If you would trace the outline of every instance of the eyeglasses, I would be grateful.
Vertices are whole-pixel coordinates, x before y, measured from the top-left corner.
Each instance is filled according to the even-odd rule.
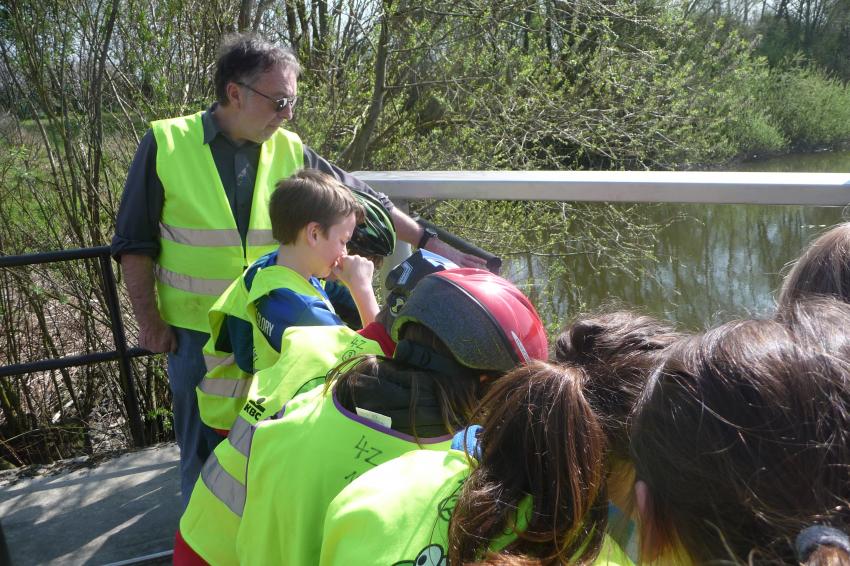
[[[236,84],[240,85],[261,96],[275,103],[274,111],[278,113],[283,111],[288,105],[291,110],[296,103],[298,98],[297,96],[287,97],[276,99],[257,90],[245,83],[241,82],[236,82]]]

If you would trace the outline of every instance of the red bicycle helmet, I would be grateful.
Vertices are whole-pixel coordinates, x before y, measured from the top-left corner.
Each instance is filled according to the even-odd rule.
[[[466,268],[456,268],[425,276],[414,289],[399,313],[391,329],[392,338],[398,342],[401,327],[408,322],[417,322],[433,331],[451,351],[457,362],[466,367],[479,370],[504,372],[532,359],[546,360],[548,355],[548,341],[541,319],[528,298],[510,282],[485,270]]]

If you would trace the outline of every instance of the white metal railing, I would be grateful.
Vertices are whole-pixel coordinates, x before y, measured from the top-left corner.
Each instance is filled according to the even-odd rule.
[[[408,201],[430,198],[445,199],[524,200],[730,204],[841,206],[850,204],[850,173],[700,172],[612,171],[363,171],[354,174],[377,190],[386,194],[403,210],[408,211]],[[400,262],[410,254],[410,245],[400,241],[394,253],[385,265],[385,269]]]
[[[832,206],[850,204],[850,173],[676,172],[639,171],[635,172],[561,171],[400,171],[376,172],[364,171],[355,174],[377,190],[385,193],[397,202],[427,198],[450,199],[535,200],[621,202],[768,204]]]

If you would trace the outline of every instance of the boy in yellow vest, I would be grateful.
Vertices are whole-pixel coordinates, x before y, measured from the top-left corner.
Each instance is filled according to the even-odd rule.
[[[244,403],[254,373],[272,365],[280,354],[283,331],[292,326],[341,325],[320,280],[333,274],[347,286],[355,302],[364,326],[374,321],[378,307],[372,287],[373,264],[363,257],[347,255],[346,247],[356,227],[363,219],[363,208],[351,191],[330,176],[315,170],[302,170],[288,179],[280,181],[271,197],[269,205],[273,237],[281,244],[278,249],[261,257],[244,272],[215,303],[209,314],[211,336],[204,349],[207,373],[197,388],[201,418],[206,425],[221,431],[227,431]]]

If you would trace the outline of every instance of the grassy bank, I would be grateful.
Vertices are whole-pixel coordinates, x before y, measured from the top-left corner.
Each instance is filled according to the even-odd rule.
[[[735,142],[738,156],[776,154],[791,151],[808,151],[824,149],[837,149],[850,142],[850,87],[816,67],[802,65],[798,62],[793,62],[783,69],[772,70],[746,87],[754,90],[751,105],[741,108],[739,117],[730,117],[732,124],[730,134]]]

